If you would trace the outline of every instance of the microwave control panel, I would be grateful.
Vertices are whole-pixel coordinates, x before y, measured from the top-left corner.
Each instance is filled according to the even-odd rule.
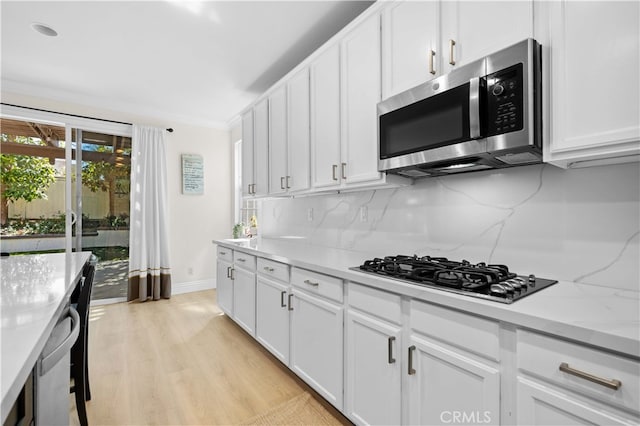
[[[492,136],[522,130],[523,126],[524,109],[523,102],[523,94],[525,89],[523,86],[523,64],[518,64],[491,74],[486,77],[487,85],[487,129],[486,127],[487,136]]]

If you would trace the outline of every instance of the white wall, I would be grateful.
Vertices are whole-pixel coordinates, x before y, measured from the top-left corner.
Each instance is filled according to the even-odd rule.
[[[171,258],[174,293],[182,291],[186,288],[194,289],[213,286],[215,282],[215,248],[211,240],[230,237],[232,224],[231,211],[231,149],[229,130],[194,126],[141,115],[135,115],[74,104],[47,99],[43,99],[2,92],[2,102],[21,106],[92,117],[175,129],[167,138],[168,146],[167,159],[169,190]],[[204,159],[205,187],[203,195],[181,195],[181,157],[182,153],[201,154]]]

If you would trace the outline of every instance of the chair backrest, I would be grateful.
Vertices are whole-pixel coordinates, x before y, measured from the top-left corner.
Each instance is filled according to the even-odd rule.
[[[90,261],[85,266],[83,270],[83,275],[82,282],[77,303],[77,311],[80,317],[81,322],[81,326],[85,325],[88,316],[90,303],[95,271],[95,263]]]

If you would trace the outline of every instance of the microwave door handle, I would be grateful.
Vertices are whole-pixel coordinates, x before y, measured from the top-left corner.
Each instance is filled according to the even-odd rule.
[[[481,137],[480,126],[480,78],[473,78],[470,80],[469,103],[469,115],[470,139],[476,139]]]

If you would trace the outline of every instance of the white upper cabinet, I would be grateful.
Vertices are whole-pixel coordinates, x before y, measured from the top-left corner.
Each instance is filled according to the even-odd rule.
[[[250,110],[242,115],[242,190],[243,196],[253,195],[254,183],[254,145],[253,110]]]
[[[473,61],[523,40],[533,36],[533,1],[441,1],[440,5],[441,11],[441,40],[439,53],[440,65],[440,74],[446,74],[456,67]]]
[[[377,141],[377,118],[376,105],[381,99],[381,85],[380,66],[381,62],[380,43],[380,16],[375,14],[363,22],[343,38],[341,51],[342,55],[342,150],[340,169],[340,178],[348,185],[356,183],[381,179],[382,175],[378,170]]]
[[[268,97],[269,107],[269,191],[270,194],[281,194],[287,191],[288,170],[287,169],[287,99],[286,86],[282,86],[277,89]]]
[[[564,167],[598,164],[589,160],[607,159],[611,162],[622,162],[640,156],[640,3],[636,1],[623,2],[603,1],[563,1],[559,2],[536,2],[536,36],[544,47],[543,68],[546,78],[543,78],[544,95],[550,100],[545,121],[550,126],[546,129],[545,160]]]
[[[428,81],[438,73],[439,65],[436,59],[439,26],[438,3],[434,1],[407,1],[391,3],[383,12],[383,99]]]
[[[268,99],[263,99],[254,106],[254,161],[255,165],[254,174],[254,181],[253,195],[267,195],[269,179],[268,166],[269,156],[268,158],[269,144],[269,110]]]
[[[340,142],[340,44],[335,44],[323,52],[310,64],[311,92],[311,145],[312,167],[311,171],[313,187],[318,188],[336,186],[340,184],[341,149]]]
[[[293,192],[307,190],[310,185],[310,105],[309,82],[309,69],[305,67],[292,76],[287,87],[287,95],[288,157],[288,173],[285,184],[289,192]]]

